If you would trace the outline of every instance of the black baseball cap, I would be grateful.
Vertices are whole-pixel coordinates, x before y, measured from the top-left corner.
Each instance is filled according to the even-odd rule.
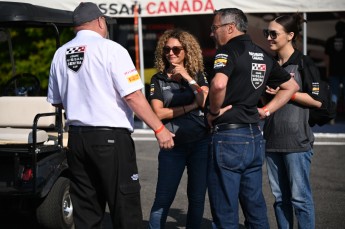
[[[81,2],[76,8],[73,13],[73,20],[74,26],[78,26],[96,19],[100,17],[105,17],[105,16],[100,10],[96,4],[91,2]]]

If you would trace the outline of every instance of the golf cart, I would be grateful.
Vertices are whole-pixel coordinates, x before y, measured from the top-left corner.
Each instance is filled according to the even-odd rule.
[[[26,211],[35,214],[38,224],[45,228],[67,229],[74,228],[73,217],[73,209],[69,192],[69,173],[66,158],[67,148],[63,136],[64,121],[62,110],[54,107],[46,101],[46,96],[40,96],[40,81],[33,75],[29,73],[13,74],[13,76],[2,91],[0,98],[0,193],[1,211],[10,212]],[[24,3],[6,2],[0,2],[0,36],[2,40],[7,40],[12,64],[14,69],[14,65],[10,32],[11,28],[22,27],[35,27],[53,29],[56,33],[56,48],[60,46],[59,35],[59,27],[65,26],[72,26],[72,12],[57,10]]]

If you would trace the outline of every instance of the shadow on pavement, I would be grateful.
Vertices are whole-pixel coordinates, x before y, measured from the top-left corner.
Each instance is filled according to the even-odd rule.
[[[332,133],[334,134],[345,133],[345,113],[341,113],[336,116],[335,120],[334,120],[329,123],[322,126],[315,125],[312,129],[314,133]]]
[[[176,229],[185,228],[186,216],[185,212],[181,209],[171,208],[169,211],[168,218],[170,218],[169,223],[168,221],[165,225],[165,229]],[[103,222],[102,229],[111,229],[112,227],[111,219],[109,213],[106,213],[104,217]],[[208,219],[203,218],[201,225],[201,229],[207,229],[212,228],[212,221]],[[143,227],[141,228],[145,229],[148,228],[148,221],[144,220],[143,223]],[[245,226],[240,224],[238,229],[245,229]]]

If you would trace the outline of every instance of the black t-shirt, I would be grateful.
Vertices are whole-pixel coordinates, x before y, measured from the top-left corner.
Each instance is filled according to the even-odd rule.
[[[232,108],[214,121],[214,124],[227,123],[259,123],[259,115],[257,109],[257,104],[267,85],[274,88],[287,81],[291,78],[290,74],[285,71],[273,58],[261,48],[253,43],[248,35],[242,35],[230,40],[226,45],[219,48],[217,51],[214,62],[214,73],[222,73],[228,76],[229,78],[227,85],[225,98],[222,107],[232,104]]]
[[[150,100],[155,99],[162,101],[165,108],[170,107],[176,107],[188,105],[194,102],[195,96],[192,89],[186,80],[182,80],[179,82],[168,77],[166,73],[161,72],[154,75],[151,80],[150,91]],[[204,115],[203,111],[199,108],[186,113],[179,116],[175,116],[174,118],[162,120],[166,128],[170,131],[175,134],[174,141],[176,145],[187,143],[196,142],[206,137],[208,133],[205,124]],[[208,82],[204,73],[198,73],[196,79],[199,86],[208,86]]]
[[[181,82],[178,82],[169,78],[165,73],[160,72],[151,77],[150,91],[150,95],[149,100],[156,99],[163,101],[164,107],[171,107],[184,106],[193,103],[195,96],[192,89],[189,85],[185,80],[181,80]],[[208,86],[208,84],[205,73],[198,73],[196,81],[200,87],[203,86]]]

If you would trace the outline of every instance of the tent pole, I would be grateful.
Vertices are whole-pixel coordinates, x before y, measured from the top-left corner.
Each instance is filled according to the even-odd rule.
[[[143,48],[142,25],[142,18],[139,14],[138,21],[138,27],[139,49],[139,55],[140,71],[140,75],[144,84],[145,84],[144,67],[144,63]],[[144,86],[142,90],[144,94],[145,96],[145,88]]]
[[[307,14],[305,11],[303,14],[304,23],[303,21],[303,54],[306,55],[307,55]]]
[[[135,49],[135,66],[138,71],[139,68],[139,46],[138,29],[138,9],[137,2],[135,2],[134,9],[134,33]]]
[[[140,14],[139,15],[138,20],[138,24],[139,42],[139,56],[140,62],[139,60],[140,66],[140,74],[143,84],[144,82],[144,88],[143,86],[142,91],[144,95],[145,96],[146,96],[145,87],[146,86],[145,83],[144,66],[143,46],[142,28],[142,18]],[[142,126],[145,130],[147,127],[147,126],[145,122],[142,122]]]

